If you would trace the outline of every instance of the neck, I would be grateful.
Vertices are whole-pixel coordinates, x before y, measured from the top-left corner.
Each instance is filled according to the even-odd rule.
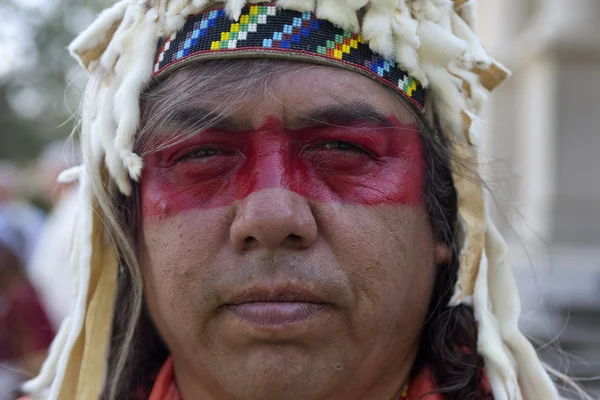
[[[236,388],[236,392],[243,393],[243,398],[220,385],[206,370],[199,372],[195,366],[191,366],[186,360],[175,357],[173,358],[174,376],[181,400],[199,399],[209,400],[252,400],[279,399],[283,397],[289,400],[295,399],[310,400],[379,400],[383,399],[396,400],[403,399],[417,351],[405,358],[405,362],[401,362],[390,368],[390,365],[373,368],[369,370],[345,371],[344,376],[333,380],[335,384],[323,390],[312,390],[288,391],[282,396],[281,387],[273,384],[272,379],[265,379],[266,385],[256,385],[252,387]],[[285,388],[296,386],[302,383],[286,382]],[[306,397],[306,393],[311,393],[312,397]],[[300,379],[304,374],[297,375]]]

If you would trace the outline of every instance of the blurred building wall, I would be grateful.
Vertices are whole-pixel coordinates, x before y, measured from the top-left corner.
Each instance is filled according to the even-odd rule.
[[[493,56],[513,71],[513,76],[494,96],[489,108],[485,166],[486,178],[493,192],[491,202],[495,207],[495,217],[508,239],[524,305],[523,327],[530,334],[540,339],[540,348],[557,340],[569,355],[549,351],[543,355],[551,363],[574,376],[589,378],[600,375],[600,0],[480,0],[480,23],[479,30]],[[595,398],[600,398],[600,381],[584,382]]]

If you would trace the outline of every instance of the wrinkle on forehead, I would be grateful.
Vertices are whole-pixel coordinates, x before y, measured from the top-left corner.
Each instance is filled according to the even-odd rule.
[[[417,117],[391,90],[375,81],[358,73],[340,68],[279,60],[228,60],[223,68],[213,62],[204,63],[177,71],[163,82],[143,95],[141,100],[142,114],[141,128],[136,138],[136,152],[142,156],[168,147],[209,128],[236,130],[256,129],[263,124],[268,116],[277,116],[286,128],[293,129],[311,125],[311,120],[315,123],[328,123],[327,110],[338,108],[346,109],[369,119],[364,110],[369,109],[383,116],[395,115],[401,124],[414,125]]]

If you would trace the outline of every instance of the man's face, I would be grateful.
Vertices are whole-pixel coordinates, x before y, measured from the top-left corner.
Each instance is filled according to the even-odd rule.
[[[221,399],[392,399],[408,375],[417,350],[420,329],[426,315],[437,263],[444,262],[445,248],[433,239],[422,195],[424,174],[419,133],[414,117],[390,91],[374,81],[349,71],[314,66],[276,75],[259,94],[241,103],[237,111],[215,125],[169,148],[146,156],[140,192],[142,213],[139,249],[147,303],[154,321],[173,356],[177,383],[184,398]],[[223,98],[189,104],[177,114],[182,119],[167,125],[184,132],[188,125],[219,112]]]

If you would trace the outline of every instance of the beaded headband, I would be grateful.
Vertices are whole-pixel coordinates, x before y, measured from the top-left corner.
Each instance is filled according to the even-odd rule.
[[[333,64],[351,69],[373,78],[398,92],[406,99],[420,110],[424,107],[425,90],[419,81],[413,78],[393,61],[385,59],[371,50],[361,34],[352,33],[316,17],[315,13],[281,9],[270,3],[260,3],[244,7],[238,22],[230,20],[223,8],[209,10],[190,16],[181,31],[160,39],[154,65],[154,75],[158,76],[186,63],[207,59],[220,59],[233,56],[261,57],[288,57],[297,60],[305,59],[313,63]]]

